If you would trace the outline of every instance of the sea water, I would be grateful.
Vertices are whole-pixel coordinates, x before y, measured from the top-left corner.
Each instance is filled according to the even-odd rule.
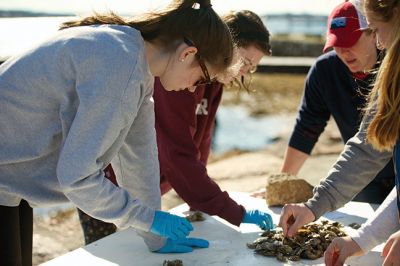
[[[252,151],[264,148],[274,140],[279,137],[283,130],[287,130],[288,125],[292,125],[294,122],[294,117],[291,115],[274,115],[259,117],[251,117],[245,107],[237,106],[221,106],[217,113],[217,123],[215,135],[215,140],[213,144],[213,150],[216,154],[235,149],[246,150]]]

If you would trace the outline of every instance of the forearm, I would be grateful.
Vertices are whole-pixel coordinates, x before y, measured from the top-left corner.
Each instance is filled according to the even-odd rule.
[[[137,116],[128,133],[124,144],[119,151],[112,163],[115,170],[119,186],[127,190],[132,198],[137,198],[139,203],[152,209],[152,214],[138,213],[137,219],[141,219],[147,217],[143,222],[148,222],[149,226],[152,224],[154,216],[154,210],[158,210],[161,208],[160,181],[159,174],[160,176],[154,121],[153,103],[151,99],[152,93],[149,93],[144,100],[139,110]],[[137,231],[143,238],[150,250],[157,250],[164,245],[164,239],[148,232],[140,227]]]
[[[365,141],[365,125],[364,123],[359,132],[347,142],[345,148],[340,155],[337,161],[324,180],[322,180],[318,186],[314,188],[314,196],[306,204],[313,212],[317,218],[326,212],[335,210],[349,201],[370,182],[374,179],[376,175],[388,162],[392,156],[392,152],[380,152],[376,150],[369,144]]]
[[[137,113],[136,106],[140,106],[141,98],[136,93],[140,88],[130,88],[132,95],[128,98],[132,107],[120,102],[120,98],[109,100],[113,107],[109,108],[103,103],[107,101],[100,92],[91,98],[79,90],[82,100],[69,130],[64,132],[65,140],[59,156],[57,167],[57,177],[65,195],[81,209],[90,215],[101,220],[114,223],[121,227],[130,226],[144,230],[149,230],[154,214],[154,208],[142,204],[136,197],[132,197],[126,190],[117,187],[106,179],[102,170],[118,153],[131,126],[130,121],[134,120],[132,113]],[[64,116],[60,116],[64,123],[69,122]]]
[[[376,211],[373,216],[368,219],[362,226],[359,230],[350,234],[353,240],[356,241],[363,251],[363,252],[367,252],[376,246],[385,241],[389,238],[389,236],[400,229],[398,212],[397,205],[397,197],[396,188],[394,188],[385,200],[381,205]]]
[[[200,87],[195,93],[183,92],[175,93],[173,99],[171,93],[167,93],[157,86],[155,90],[156,124],[159,153],[159,157],[163,179],[165,178],[183,200],[192,207],[212,215],[217,215],[235,225],[239,225],[243,218],[244,208],[229,197],[228,193],[221,190],[219,186],[208,176],[206,165],[207,157],[210,150],[210,143],[212,130],[215,120],[215,115],[222,93],[221,84],[213,83],[212,86],[205,89]],[[206,105],[202,105],[206,110],[202,110],[202,114],[198,114],[196,110],[199,105],[199,99],[205,100]]]
[[[297,175],[304,163],[307,159],[309,155],[292,147],[288,146],[286,151],[285,154],[283,164],[281,168],[281,172],[289,173],[290,174]]]
[[[210,215],[216,215],[224,219],[233,224],[238,226],[242,221],[244,213],[244,208],[231,198],[229,196],[227,192],[221,190],[221,189],[208,175],[205,166],[195,158],[182,158],[176,157],[176,163],[185,167],[175,168],[175,171],[170,171],[167,178],[171,185],[177,193],[187,204],[193,208],[204,212]]]
[[[126,190],[117,187],[104,177],[104,175],[100,169],[98,174],[85,177],[80,181],[72,183],[67,186],[63,186],[66,197],[83,211],[93,217],[107,222],[116,224],[119,227],[126,227],[130,226],[144,230],[149,230],[154,214],[154,210],[144,205],[136,199],[132,198]]]

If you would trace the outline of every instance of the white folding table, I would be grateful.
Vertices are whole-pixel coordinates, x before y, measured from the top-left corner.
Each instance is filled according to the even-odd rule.
[[[254,241],[258,237],[260,230],[257,226],[248,224],[236,227],[217,217],[205,215],[206,221],[192,223],[195,229],[189,236],[207,239],[211,243],[208,249],[195,249],[192,253],[178,254],[161,254],[149,252],[141,238],[137,235],[133,229],[125,229],[91,244],[75,250],[42,264],[48,266],[64,265],[73,266],[83,265],[88,266],[94,265],[103,266],[119,265],[124,266],[132,265],[157,266],[162,265],[164,260],[182,259],[184,265],[194,266],[199,265],[233,265],[237,266],[248,265],[324,265],[323,258],[316,260],[302,260],[298,262],[291,262],[283,263],[274,258],[256,254],[246,247],[246,243]],[[371,215],[376,207],[366,203],[351,202],[336,211],[328,213],[321,219],[335,220],[347,225],[355,222],[361,224]],[[264,200],[251,197],[248,193],[230,192],[231,197],[248,209],[259,209],[271,213],[275,224],[278,223],[281,208],[268,208]],[[381,265],[383,261],[380,256],[382,244],[364,256],[352,258],[347,263],[352,266],[370,266]],[[185,203],[170,211],[181,216],[189,208]],[[349,228],[345,229],[354,230]]]

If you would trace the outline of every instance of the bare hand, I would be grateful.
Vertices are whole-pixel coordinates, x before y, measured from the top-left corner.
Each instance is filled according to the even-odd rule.
[[[266,189],[264,188],[258,191],[253,192],[251,195],[253,197],[258,198],[265,199]]]
[[[302,203],[300,204],[286,204],[283,208],[281,212],[281,218],[280,216],[279,226],[282,227],[284,236],[293,237],[297,233],[298,229],[304,225],[309,223],[315,220],[315,216],[311,210]]]
[[[363,254],[362,250],[358,245],[351,237],[347,236],[348,237],[339,237],[334,239],[325,252],[324,257],[326,266],[340,266],[344,265],[346,259],[351,256],[358,256]]]
[[[385,258],[383,264],[383,266],[400,266],[400,231],[395,232],[397,233],[392,234],[386,242],[381,255]]]

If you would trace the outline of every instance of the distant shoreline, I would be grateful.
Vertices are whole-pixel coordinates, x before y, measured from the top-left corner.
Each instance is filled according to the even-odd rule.
[[[70,16],[74,16],[74,14],[70,13],[55,13],[37,12],[21,10],[0,10],[0,18],[4,18],[23,17],[55,17]]]

